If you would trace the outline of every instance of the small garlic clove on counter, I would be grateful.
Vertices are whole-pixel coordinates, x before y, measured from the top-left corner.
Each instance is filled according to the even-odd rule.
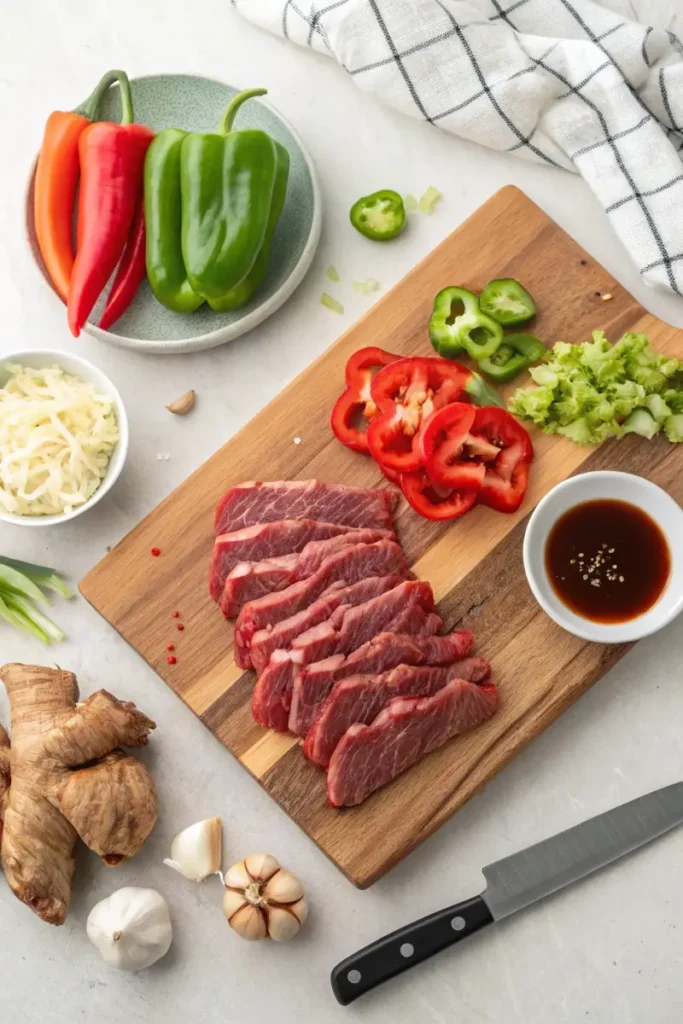
[[[226,887],[223,902],[224,913],[230,925],[243,939],[256,940],[269,937],[275,941],[287,941],[296,935],[307,918],[308,909],[302,886],[298,879],[289,872],[283,870],[276,859],[269,855],[251,855],[244,860],[232,866],[224,877]]]
[[[173,414],[178,415],[185,415],[191,411],[195,404],[196,400],[196,392],[191,389],[168,404],[166,406],[167,410]]]
[[[221,818],[215,817],[193,824],[176,835],[171,845],[171,858],[164,859],[164,863],[193,881],[204,881],[207,877],[220,871],[222,854],[222,833]]]

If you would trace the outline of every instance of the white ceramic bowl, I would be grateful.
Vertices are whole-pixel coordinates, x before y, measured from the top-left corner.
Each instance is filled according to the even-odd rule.
[[[642,477],[622,472],[600,471],[580,474],[564,481],[551,490],[538,504],[529,521],[524,538],[523,551],[524,567],[531,590],[544,611],[561,627],[573,634],[587,640],[602,643],[621,643],[634,641],[658,631],[675,618],[683,609],[683,510],[664,490]],[[556,521],[569,509],[580,503],[604,499],[623,500],[639,507],[657,523],[667,539],[671,556],[671,570],[668,582],[659,599],[648,611],[626,622],[615,624],[597,623],[574,613],[557,596],[548,578],[545,567],[545,549],[549,534]]]
[[[7,512],[0,508],[0,521],[14,525],[40,527],[69,522],[95,505],[113,486],[122,471],[128,452],[129,434],[127,417],[121,397],[111,381],[94,365],[82,358],[59,350],[13,351],[0,356],[0,387],[4,386],[9,376],[6,368],[7,364],[18,364],[39,369],[57,365],[69,373],[94,384],[99,391],[113,398],[120,435],[120,439],[110,458],[106,474],[98,488],[86,502],[75,508],[73,512],[38,516],[18,515]]]

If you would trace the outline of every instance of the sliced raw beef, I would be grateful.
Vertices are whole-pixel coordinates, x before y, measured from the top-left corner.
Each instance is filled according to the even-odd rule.
[[[294,673],[304,665],[334,653],[347,654],[357,648],[390,623],[394,623],[405,633],[436,633],[443,623],[433,611],[435,601],[430,584],[420,581],[407,581],[364,604],[349,608],[342,605],[326,620],[294,638],[290,651],[279,649],[275,651],[254,688],[252,699],[252,714],[259,724],[286,731],[288,727]]]
[[[392,525],[392,513],[398,501],[398,492],[381,489],[352,488],[337,484],[327,484],[314,480],[305,481],[247,482],[231,488],[220,501],[215,514],[216,535],[221,535],[255,524],[302,518],[343,525],[381,529],[390,529]]]
[[[325,559],[318,570],[312,576],[293,584],[282,591],[270,594],[244,605],[237,619],[235,627],[235,660],[240,667],[247,668],[251,667],[249,648],[253,636],[257,630],[263,629],[293,615],[312,604],[335,582],[344,581],[348,586],[370,576],[407,575],[408,571],[407,561],[398,544],[392,541],[383,540],[372,544],[362,544],[347,546]]]
[[[302,753],[318,767],[326,768],[337,745],[349,727],[355,723],[370,724],[389,701],[397,697],[430,697],[453,679],[478,683],[489,677],[490,665],[484,658],[474,657],[460,660],[446,666],[415,666],[403,665],[379,675],[354,675],[337,683],[324,703],[306,737]]]
[[[325,621],[341,604],[347,607],[361,604],[390,590],[402,583],[404,578],[398,575],[381,577],[369,577],[347,588],[343,583],[335,583],[316,601],[306,609],[268,629],[260,630],[253,636],[250,647],[251,662],[257,673],[263,672],[272,654],[277,649],[289,649],[293,640],[302,633],[321,622]]]
[[[295,734],[306,735],[322,705],[337,681],[358,674],[378,674],[402,665],[447,665],[470,654],[473,647],[473,637],[469,631],[459,631],[443,636],[408,636],[393,632],[380,633],[348,656],[337,654],[304,667],[298,671],[293,682],[289,729]]]
[[[477,684],[460,680],[453,680],[431,697],[395,698],[383,709],[371,725],[355,724],[348,729],[336,747],[330,761],[327,779],[328,799],[333,807],[356,806],[379,788],[387,784],[426,755],[453,737],[476,726],[493,715],[498,707],[498,690],[492,683]]]
[[[226,618],[236,618],[242,607],[246,602],[283,589],[297,581],[311,576],[320,566],[326,557],[347,546],[360,543],[372,543],[384,539],[395,539],[391,531],[361,529],[349,531],[334,537],[309,542],[301,552],[260,561],[239,563],[227,577],[220,602],[221,610]]]
[[[220,601],[227,575],[241,562],[255,562],[300,552],[310,541],[327,539],[350,531],[355,528],[315,520],[306,519],[257,524],[216,537],[210,571],[210,592],[215,601]]]

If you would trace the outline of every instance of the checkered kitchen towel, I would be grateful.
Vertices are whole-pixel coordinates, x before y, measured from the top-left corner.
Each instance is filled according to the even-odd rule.
[[[683,296],[683,44],[672,31],[645,25],[590,0],[230,0],[238,12],[251,21],[300,44],[331,55],[360,87],[397,109],[487,147],[582,174],[606,210],[611,223],[648,283],[663,285]],[[612,8],[633,10],[632,4],[608,0]],[[643,7],[650,10],[657,0],[649,0]]]

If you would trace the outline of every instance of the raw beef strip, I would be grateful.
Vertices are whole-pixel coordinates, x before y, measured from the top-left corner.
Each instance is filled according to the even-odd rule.
[[[277,558],[301,551],[310,541],[327,539],[351,531],[351,527],[305,519],[257,524],[216,537],[210,571],[210,592],[215,601],[219,601],[228,575],[238,563]]]
[[[259,678],[252,695],[252,714],[259,724],[286,731],[288,727],[294,673],[304,665],[334,653],[346,654],[354,650],[392,622],[405,633],[436,633],[442,624],[441,619],[433,613],[434,603],[433,593],[430,584],[419,581],[408,581],[363,604],[350,608],[341,606],[325,621],[301,634],[293,640],[290,651],[277,649]]]
[[[349,587],[340,582],[332,585],[320,598],[307,608],[270,628],[258,631],[253,636],[250,647],[250,653],[253,666],[257,673],[262,672],[274,651],[278,649],[289,649],[293,640],[308,629],[327,619],[340,605],[351,606],[363,603],[403,583],[403,576],[391,575],[383,577],[369,577]]]
[[[474,657],[460,660],[446,666],[415,666],[403,665],[379,675],[354,675],[337,683],[324,703],[306,737],[302,753],[318,767],[327,768],[331,755],[347,729],[355,723],[370,724],[389,701],[397,697],[430,697],[453,679],[478,683],[489,677],[490,665],[484,658]]]
[[[392,541],[383,540],[372,544],[360,544],[346,547],[325,559],[316,573],[306,579],[293,584],[282,591],[270,594],[244,605],[237,619],[235,627],[235,660],[240,667],[247,668],[251,667],[249,648],[254,633],[293,615],[312,604],[335,582],[342,581],[349,585],[371,576],[383,576],[397,574],[405,576],[409,573],[407,561],[398,544]]]
[[[328,800],[335,807],[358,805],[373,792],[391,781],[426,755],[453,737],[479,724],[493,715],[498,707],[498,690],[492,683],[477,684],[460,680],[453,680],[431,697],[399,697],[391,701],[380,713],[371,725],[355,724],[348,729],[336,747],[330,761],[327,779]]]
[[[443,636],[407,636],[392,632],[381,633],[346,657],[342,654],[337,654],[304,667],[298,671],[293,682],[289,726],[291,732],[304,736],[310,728],[323,702],[328,696],[336,682],[355,674],[383,673],[402,664],[411,665],[438,665],[449,664],[470,654],[473,647],[473,637],[469,631],[459,631]]]
[[[381,489],[350,488],[339,484],[328,484],[315,480],[304,481],[248,482],[232,487],[220,501],[215,514],[216,535],[221,535],[255,524],[291,519],[311,519],[348,526],[388,529],[392,528],[392,513],[398,501],[398,492]]]
[[[311,541],[301,552],[255,562],[246,562],[238,564],[227,577],[220,602],[221,609],[226,618],[236,618],[241,608],[246,602],[285,588],[298,580],[309,577],[319,568],[325,558],[346,546],[359,543],[372,543],[384,539],[395,539],[391,531],[361,529],[351,531],[328,539]]]

